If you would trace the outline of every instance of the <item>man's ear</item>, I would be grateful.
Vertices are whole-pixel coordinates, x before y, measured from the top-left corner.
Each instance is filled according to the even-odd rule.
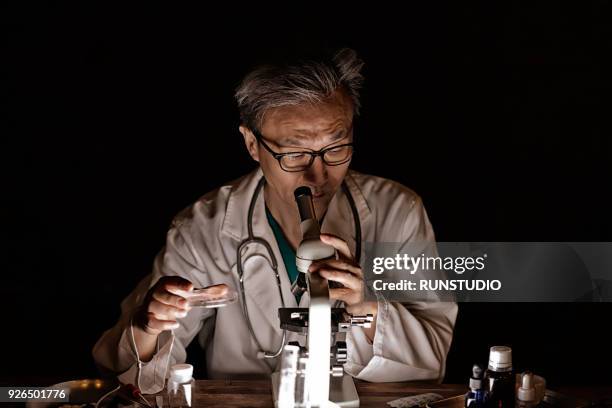
[[[257,140],[253,133],[245,126],[242,125],[238,127],[241,134],[242,134],[244,139],[245,145],[248,151],[251,156],[255,161],[259,162],[259,148]]]

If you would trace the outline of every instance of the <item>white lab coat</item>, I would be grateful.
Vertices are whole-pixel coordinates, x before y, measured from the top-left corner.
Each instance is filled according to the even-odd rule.
[[[219,309],[194,308],[180,323],[180,327],[172,332],[163,332],[158,339],[157,350],[150,362],[139,362],[131,339],[130,318],[136,307],[140,305],[147,291],[163,275],[178,275],[190,280],[197,288],[223,283],[239,291],[236,252],[239,243],[247,237],[247,210],[257,183],[262,176],[262,170],[258,170],[208,193],[176,217],[167,235],[166,246],[156,258],[153,270],[122,303],[120,320],[114,327],[104,333],[93,349],[94,359],[101,369],[119,376],[122,381],[135,384],[140,370],[140,388],[145,392],[161,391],[170,365],[185,361],[187,345],[197,336],[200,344],[206,351],[207,373],[212,378],[236,378],[248,376],[267,376],[275,370],[279,359],[258,359],[258,347],[248,330],[240,301]],[[358,379],[376,382],[419,380],[441,381],[444,375],[446,356],[450,346],[458,305],[447,302],[412,302],[408,304],[389,302],[379,296],[375,336],[371,344],[361,328],[352,328],[346,335],[349,357],[344,370]],[[434,242],[434,234],[420,197],[411,190],[393,181],[349,171],[345,179],[355,201],[362,227],[362,262],[365,242]],[[258,342],[268,351],[277,349],[282,337],[277,310],[282,307],[276,282],[271,269],[261,256],[250,257],[245,255],[245,288],[250,317]],[[339,189],[331,201],[321,229],[345,239],[353,252],[356,244],[354,222],[349,204],[343,190]],[[257,200],[253,217],[254,234],[270,242],[278,262],[282,290],[287,307],[298,307],[272,230],[265,215],[264,196],[261,192]],[[300,307],[308,307],[309,299],[306,293],[300,301]],[[261,253],[261,249],[253,245],[247,252]],[[288,340],[295,340],[296,333],[288,333]]]

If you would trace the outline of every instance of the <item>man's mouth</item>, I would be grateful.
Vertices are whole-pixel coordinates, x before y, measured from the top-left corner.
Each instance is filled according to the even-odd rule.
[[[317,186],[319,187],[312,186],[308,186],[311,192],[314,199],[319,199],[324,197],[328,195],[328,190],[326,186]]]
[[[325,196],[326,195],[325,191],[319,190],[317,190],[311,189],[313,196],[313,198],[320,198]]]

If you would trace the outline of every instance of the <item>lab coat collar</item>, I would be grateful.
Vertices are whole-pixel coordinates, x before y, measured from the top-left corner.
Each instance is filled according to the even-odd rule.
[[[232,237],[240,242],[248,236],[247,223],[248,208],[258,183],[263,175],[263,171],[259,167],[235,183],[229,196],[221,232]],[[350,206],[340,187],[330,202],[322,227],[322,231],[342,236],[342,232],[350,232],[354,240],[354,223]],[[367,222],[371,213],[370,207],[355,179],[356,172],[349,170],[345,178],[346,183],[353,197],[362,225]],[[253,226],[255,235],[262,230],[262,223],[268,224],[265,214],[263,191],[258,198],[253,217]]]

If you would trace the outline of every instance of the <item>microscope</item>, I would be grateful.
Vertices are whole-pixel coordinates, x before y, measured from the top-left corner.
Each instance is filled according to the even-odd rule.
[[[296,264],[300,274],[298,281],[305,282],[310,299],[309,308],[279,308],[280,325],[282,329],[299,333],[306,337],[305,347],[296,342],[291,342],[283,347],[280,371],[272,374],[272,384],[275,406],[279,408],[326,407],[359,407],[359,399],[352,376],[344,373],[343,365],[347,360],[347,346],[345,341],[336,341],[336,334],[349,331],[352,326],[370,327],[373,321],[373,315],[355,316],[348,314],[344,308],[331,308],[329,294],[329,283],[317,273],[309,273],[308,269],[312,262],[320,260],[337,258],[335,249],[320,240],[320,226],[315,214],[312,193],[308,187],[299,187],[294,193],[300,215],[301,223],[302,240],[296,252]]]

